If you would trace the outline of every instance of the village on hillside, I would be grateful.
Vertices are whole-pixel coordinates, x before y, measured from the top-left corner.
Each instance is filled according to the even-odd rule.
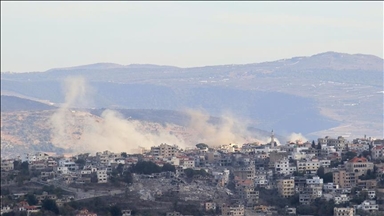
[[[278,145],[272,132],[269,143],[226,144],[218,147],[212,147],[201,142],[191,149],[180,149],[177,145],[163,143],[150,149],[142,149],[141,154],[128,154],[124,152],[99,152],[94,155],[87,153],[69,156],[50,155],[43,152],[22,155],[17,158],[1,160],[1,215],[74,215],[78,216],[111,215],[164,215],[168,216],[205,215],[231,215],[235,216],[252,215],[332,215],[336,216],[375,215],[384,215],[384,139],[375,139],[367,137],[348,140],[341,136],[333,138],[329,137],[320,138],[311,142],[296,141]]]

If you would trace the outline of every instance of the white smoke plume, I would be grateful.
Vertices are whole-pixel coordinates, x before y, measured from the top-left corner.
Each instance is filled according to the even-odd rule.
[[[295,142],[303,143],[307,141],[309,141],[300,133],[293,133],[289,135],[288,138],[289,142],[292,142],[297,143]]]
[[[53,115],[51,116],[50,121],[53,127],[53,132],[52,143],[58,147],[66,149],[69,147],[67,142],[71,139],[69,129],[74,127],[76,124],[76,119],[71,112],[70,108],[76,105],[81,107],[86,105],[88,101],[88,98],[91,98],[90,95],[92,93],[92,89],[88,86],[83,77],[68,77],[64,82],[63,89],[64,94],[65,92],[65,101]]]
[[[186,110],[191,120],[187,126],[187,130],[192,132],[192,138],[187,141],[183,138],[169,132],[169,125],[161,126],[157,124],[149,126],[149,123],[143,123],[139,121],[127,120],[117,112],[110,110],[106,110],[102,113],[100,118],[83,111],[71,109],[74,107],[86,107],[90,105],[89,99],[92,98],[93,91],[82,77],[71,77],[66,79],[64,88],[65,94],[65,103],[51,116],[50,121],[52,128],[52,143],[57,147],[65,149],[74,153],[88,152],[93,153],[108,150],[116,152],[138,153],[140,146],[147,149],[153,146],[157,146],[162,143],[175,144],[182,148],[191,147],[202,141],[212,147],[232,143],[240,144],[257,142],[263,144],[270,142],[270,137],[262,136],[255,133],[250,133],[247,129],[248,125],[246,120],[240,120],[227,112],[222,115],[218,124],[211,123],[209,114],[200,110]],[[156,132],[149,132],[146,127],[150,127]],[[280,143],[275,137],[275,142]]]
[[[101,119],[96,119],[91,114],[79,111],[71,110],[72,107],[86,107],[90,89],[83,77],[70,77],[65,82],[65,103],[51,116],[50,121],[52,128],[52,142],[55,146],[78,153],[83,152],[89,152],[93,153],[106,150],[120,152],[124,151],[129,152],[133,152],[138,151],[139,147],[147,148],[161,143],[176,144],[182,147],[186,146],[184,141],[173,135],[168,132],[165,127],[161,128],[156,128],[157,133],[150,133],[142,129],[146,126],[137,121],[130,121],[126,120],[116,112],[111,110],[105,110],[101,115]]]
[[[200,142],[205,143],[213,147],[217,146],[231,143],[235,143],[240,145],[244,143],[251,143],[256,142],[262,144],[268,143],[268,137],[263,137],[255,133],[251,133],[248,129],[248,122],[245,120],[234,117],[231,113],[227,112],[223,113],[220,118],[220,122],[216,124],[210,122],[210,116],[207,112],[200,110],[192,110],[190,109],[186,111],[190,118],[190,121],[187,127],[195,133],[193,137],[196,142]],[[277,138],[274,140],[278,142]]]

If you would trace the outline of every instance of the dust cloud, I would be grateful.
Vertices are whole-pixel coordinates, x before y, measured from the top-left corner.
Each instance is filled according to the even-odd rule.
[[[144,148],[148,149],[152,146],[157,146],[162,143],[175,144],[182,148],[194,147],[196,143],[203,142],[212,147],[232,143],[240,144],[257,142],[258,143],[268,143],[270,138],[256,133],[252,133],[247,130],[248,125],[247,121],[236,118],[228,112],[223,113],[218,123],[211,123],[209,114],[201,110],[186,110],[187,115],[191,118],[185,130],[191,131],[191,139],[186,139],[171,132],[168,126],[152,125],[148,131],[148,123],[132,120],[127,120],[118,112],[106,109],[99,117],[77,108],[82,108],[89,107],[94,90],[87,83],[83,77],[70,77],[65,80],[64,85],[65,101],[55,112],[51,117],[49,121],[52,127],[52,144],[57,147],[62,148],[72,153],[82,153],[86,152],[93,153],[107,150],[117,152],[138,153],[140,148]],[[277,139],[274,140],[279,143]]]
[[[238,144],[240,145],[244,143],[266,143],[270,142],[270,138],[261,135],[254,132],[251,133],[248,129],[249,123],[247,120],[238,118],[234,116],[229,112],[224,112],[220,117],[218,123],[212,123],[210,120],[210,115],[203,110],[195,110],[189,109],[185,111],[189,115],[190,119],[189,123],[187,127],[194,132],[193,136],[197,143],[198,142],[205,143],[212,147],[216,147],[222,145],[232,143]],[[277,138],[274,140],[278,142]]]
[[[307,141],[309,141],[300,133],[293,133],[289,135],[288,138],[289,142],[294,142],[294,143],[296,142],[303,143]]]

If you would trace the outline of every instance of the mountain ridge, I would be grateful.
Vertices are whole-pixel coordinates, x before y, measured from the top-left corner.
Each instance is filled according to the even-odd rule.
[[[357,53],[353,54],[331,51],[314,54],[310,56],[295,56],[290,58],[286,58],[269,61],[265,61],[256,63],[234,64],[214,65],[196,66],[192,67],[181,67],[169,65],[145,64],[131,64],[125,65],[116,63],[106,62],[100,62],[89,64],[80,65],[67,67],[56,68],[52,68],[45,71],[17,72],[0,72],[5,74],[24,73],[43,73],[61,70],[77,70],[81,69],[92,70],[115,69],[142,68],[163,68],[183,70],[199,69],[203,68],[216,67],[231,67],[254,66],[259,66],[267,64],[282,62],[291,60],[304,59],[311,59],[322,57],[337,57],[341,58],[345,57],[350,58],[364,58],[364,60],[371,59],[371,61],[383,61],[383,59],[377,56],[371,54],[367,54]]]

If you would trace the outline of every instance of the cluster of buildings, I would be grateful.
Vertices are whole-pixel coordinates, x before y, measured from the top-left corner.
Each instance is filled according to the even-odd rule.
[[[236,202],[229,201],[224,203],[209,201],[203,203],[205,211],[215,211],[219,209],[222,215],[232,215],[241,216],[251,212],[258,214],[266,214],[274,211],[274,206],[261,205],[259,189],[276,190],[282,198],[296,197],[301,205],[310,205],[317,199],[333,200],[336,204],[349,203],[356,193],[367,194],[366,199],[359,203],[342,208],[335,207],[333,215],[355,215],[359,209],[369,212],[376,212],[380,210],[379,206],[376,202],[378,190],[378,183],[384,170],[381,162],[384,158],[384,140],[376,140],[365,137],[349,141],[342,137],[332,138],[328,137],[320,138],[315,142],[290,142],[284,145],[277,145],[272,134],[270,143],[265,144],[251,143],[241,145],[233,144],[228,144],[213,148],[203,145],[193,149],[181,150],[175,145],[161,144],[144,151],[140,154],[131,155],[123,153],[114,153],[109,151],[99,152],[94,155],[84,154],[71,157],[54,157],[44,153],[28,154],[25,159],[29,165],[29,169],[40,173],[39,180],[45,182],[58,181],[64,184],[85,184],[93,182],[100,184],[108,183],[112,172],[121,164],[125,169],[139,161],[151,161],[161,167],[165,164],[170,164],[176,167],[175,177],[185,177],[184,171],[188,169],[199,170],[205,170],[209,175],[210,180],[219,188],[229,188],[228,195],[234,197]],[[12,180],[8,179],[6,174],[14,169],[14,160],[23,161],[19,159],[1,160],[2,180],[2,185],[12,184]],[[287,214],[296,215],[296,210],[294,206],[287,206],[286,210]],[[170,212],[169,215],[182,215],[177,212]]]

